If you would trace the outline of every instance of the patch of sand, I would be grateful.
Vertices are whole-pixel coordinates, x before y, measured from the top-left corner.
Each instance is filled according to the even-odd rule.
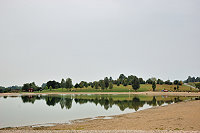
[[[200,96],[200,92],[188,92],[190,93],[186,92],[156,92],[148,91],[146,92],[65,92],[67,93],[63,92],[59,92],[43,93],[0,93],[0,96],[13,96],[26,95],[30,95],[45,94],[133,94],[144,95],[155,96],[159,95],[174,96]]]

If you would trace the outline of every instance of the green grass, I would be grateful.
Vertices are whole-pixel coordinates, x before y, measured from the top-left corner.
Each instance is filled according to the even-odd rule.
[[[189,82],[188,85],[190,85],[194,87],[196,87],[196,85],[194,84],[199,83],[200,83],[200,82]]]
[[[70,89],[63,88],[48,90],[43,90],[42,93],[56,92],[130,92],[128,91],[133,92],[135,91],[133,90],[131,85],[125,86],[121,85],[119,86],[115,85],[114,84],[113,89],[103,89],[105,90],[91,88],[90,86],[86,88],[73,88],[72,91],[68,90]],[[156,91],[160,91],[164,89],[168,90],[169,91],[174,91],[174,87],[176,87],[176,85],[158,85],[157,83],[156,87]],[[138,92],[152,91],[152,85],[150,84],[141,84],[140,87],[141,88],[136,91]],[[185,85],[181,85],[183,86],[179,86],[179,91],[183,92],[187,91],[191,91],[193,92],[198,91],[198,90]]]

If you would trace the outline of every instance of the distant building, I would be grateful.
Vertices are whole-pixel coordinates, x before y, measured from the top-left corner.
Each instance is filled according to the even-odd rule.
[[[29,88],[28,91],[29,92],[33,92],[34,91],[33,88]]]

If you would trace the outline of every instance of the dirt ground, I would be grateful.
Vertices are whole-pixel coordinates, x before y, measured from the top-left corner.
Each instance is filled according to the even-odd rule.
[[[70,92],[65,93],[61,92],[43,93],[0,93],[0,96],[12,96],[27,95],[45,94],[133,94],[144,95],[155,96],[160,95],[175,96],[200,96],[200,92],[188,92],[190,93],[186,92],[155,92],[149,91],[147,92],[72,92],[68,93]]]

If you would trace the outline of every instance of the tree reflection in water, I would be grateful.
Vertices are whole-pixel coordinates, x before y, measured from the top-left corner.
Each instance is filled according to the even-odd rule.
[[[132,95],[130,98],[130,95],[124,96],[124,94],[122,98],[121,99],[120,95],[117,97],[110,95],[25,95],[21,96],[23,103],[30,103],[35,104],[33,103],[37,100],[45,100],[47,105],[50,106],[54,106],[59,103],[61,108],[64,109],[64,108],[68,109],[72,108],[72,104],[73,100],[76,104],[85,104],[89,102],[94,104],[97,105],[99,104],[100,106],[104,107],[105,110],[109,110],[107,109],[112,108],[113,105],[117,105],[120,109],[122,111],[124,111],[126,108],[133,109],[136,111],[140,108],[144,106],[144,104],[146,104],[152,106],[160,106],[164,104],[165,103],[170,104],[174,102],[179,102],[187,99],[191,99],[191,97],[178,97],[180,96],[174,97],[152,96],[144,96]]]

